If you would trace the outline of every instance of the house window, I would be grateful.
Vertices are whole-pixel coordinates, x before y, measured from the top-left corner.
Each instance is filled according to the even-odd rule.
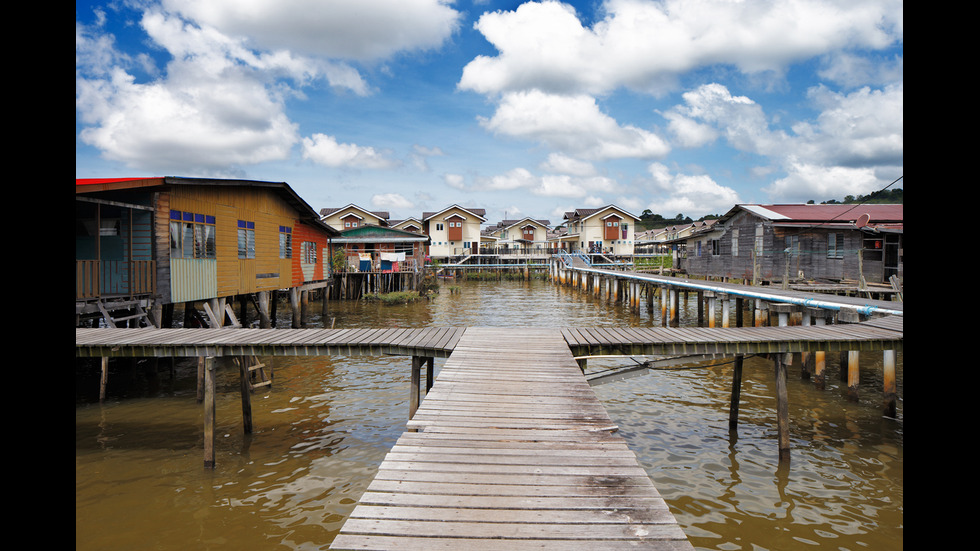
[[[301,246],[301,253],[302,257],[301,262],[311,264],[316,263],[317,253],[317,248],[315,242],[303,242]]]
[[[798,257],[800,252],[799,241],[799,236],[785,236],[785,253],[792,257]]]
[[[243,259],[255,259],[255,235],[254,222],[250,221],[238,220],[238,258]]]
[[[711,247],[711,254],[714,255],[720,255],[720,241],[716,239],[710,241]]]
[[[283,259],[292,259],[292,239],[291,228],[286,226],[280,226],[279,231],[279,236],[280,258]]]
[[[437,223],[436,226],[436,230],[439,231],[443,231],[444,229],[444,224],[442,223]]]
[[[216,258],[215,235],[215,216],[178,211],[170,211],[170,226],[171,258],[187,258],[210,259]]]
[[[739,232],[738,228],[733,228],[731,235],[731,256],[736,257],[738,256],[739,244]]]
[[[830,233],[828,236],[828,258],[843,258],[844,254],[844,233]]]

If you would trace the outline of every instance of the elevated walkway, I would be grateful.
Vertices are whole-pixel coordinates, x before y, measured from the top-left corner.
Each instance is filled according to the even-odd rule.
[[[539,549],[693,549],[682,530],[589,386],[560,332],[548,329],[467,328],[411,421],[406,431],[383,461],[375,478],[331,545],[331,549],[376,549],[421,550],[495,549],[504,550]]]

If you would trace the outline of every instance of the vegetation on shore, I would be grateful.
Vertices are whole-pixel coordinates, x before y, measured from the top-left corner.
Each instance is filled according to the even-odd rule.
[[[380,302],[386,305],[392,305],[405,304],[426,298],[416,291],[396,291],[398,292],[368,294],[363,297],[364,300]]]

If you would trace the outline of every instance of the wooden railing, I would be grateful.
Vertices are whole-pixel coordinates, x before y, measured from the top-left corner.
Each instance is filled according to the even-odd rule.
[[[116,296],[130,296],[154,293],[156,284],[155,275],[155,261],[118,261],[76,260],[76,300],[98,298],[109,295]]]

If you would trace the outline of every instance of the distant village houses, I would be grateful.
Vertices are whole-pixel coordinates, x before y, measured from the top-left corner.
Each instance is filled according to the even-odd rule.
[[[471,255],[492,256],[548,255],[561,251],[628,261],[643,255],[671,255],[673,270],[697,277],[736,278],[755,283],[814,281],[887,283],[903,279],[903,205],[861,204],[738,204],[719,218],[637,232],[640,218],[613,204],[598,208],[579,208],[565,213],[562,222],[553,228],[549,220],[527,217],[488,222],[485,208],[455,205],[394,221],[387,212],[370,210],[354,204],[313,210],[286,183],[228,179],[162,177],[76,180],[76,315],[112,319],[105,309],[111,303],[131,309],[154,308],[142,316],[166,323],[174,305],[204,306],[211,325],[224,323],[225,302],[257,296],[264,324],[269,320],[268,304],[278,290],[309,290],[328,286],[335,272],[385,272],[416,271],[435,261],[459,262]]]

